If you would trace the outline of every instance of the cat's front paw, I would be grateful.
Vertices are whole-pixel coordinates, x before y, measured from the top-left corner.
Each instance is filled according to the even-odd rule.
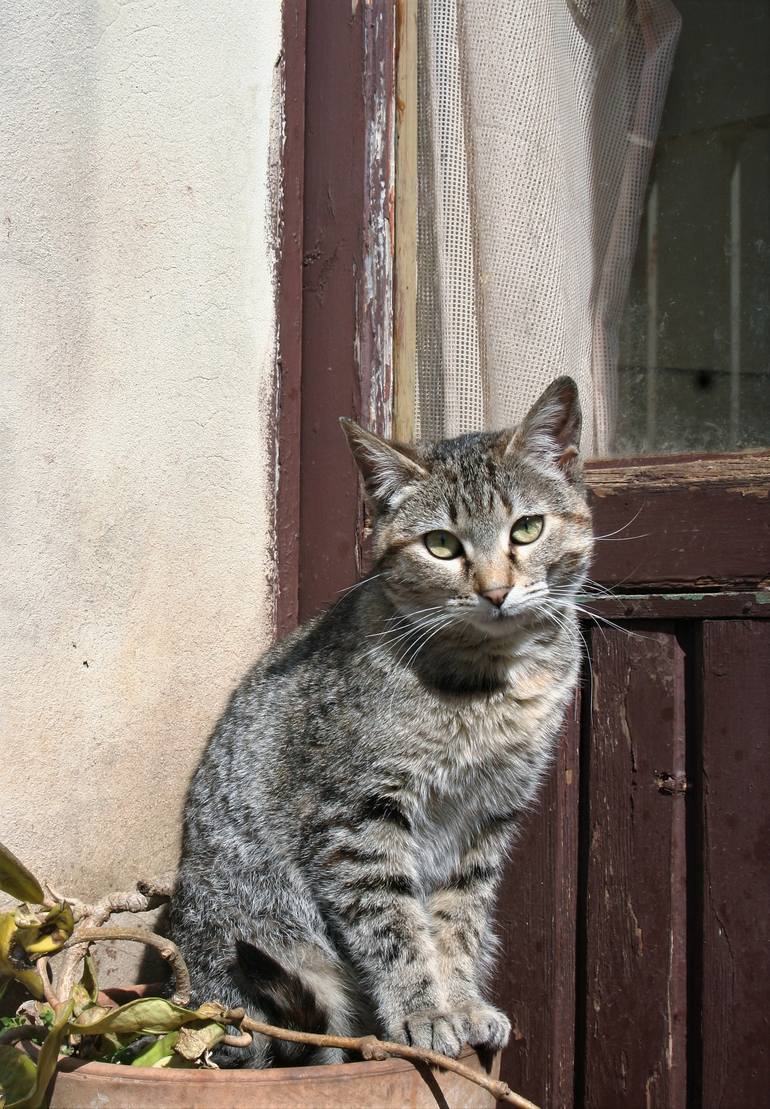
[[[456,1058],[467,1040],[468,1027],[466,1014],[462,1012],[447,1011],[435,1009],[424,1009],[409,1014],[388,1031],[388,1038],[415,1047],[434,1051],[452,1058]]]
[[[496,1051],[502,1049],[507,1045],[511,1030],[511,1023],[504,1013],[482,1001],[468,1003],[463,1006],[461,1011],[465,1018],[465,1030],[467,1043],[475,1047],[484,1046]]]

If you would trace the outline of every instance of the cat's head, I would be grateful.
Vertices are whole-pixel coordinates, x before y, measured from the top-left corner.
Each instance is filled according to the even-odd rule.
[[[584,492],[578,450],[581,420],[577,387],[570,377],[560,377],[549,386],[518,427],[501,432],[471,434],[440,442],[410,446],[386,441],[348,420],[341,421],[362,475],[374,521],[373,544],[379,582],[403,613],[423,611],[469,623],[495,637],[506,634],[515,619],[550,604],[561,607],[578,592],[587,572],[592,549],[591,519]]]

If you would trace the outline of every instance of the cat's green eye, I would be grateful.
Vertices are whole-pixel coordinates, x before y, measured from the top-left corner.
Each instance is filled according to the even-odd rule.
[[[425,546],[434,557],[445,560],[457,558],[463,553],[463,548],[459,539],[451,533],[443,530],[435,530],[428,533],[424,536]]]
[[[530,544],[539,538],[543,530],[544,522],[543,516],[538,515],[522,516],[513,526],[511,530],[511,541],[516,544],[521,545]]]

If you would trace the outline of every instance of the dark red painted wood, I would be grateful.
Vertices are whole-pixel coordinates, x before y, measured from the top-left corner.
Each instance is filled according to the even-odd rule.
[[[708,621],[703,624],[699,677],[702,684],[702,804],[704,861],[702,991],[702,1104],[710,1109],[751,1109],[769,1104],[770,1098],[770,781],[767,756],[770,749],[770,624],[747,620],[738,622]]]
[[[512,1019],[513,1035],[503,1058],[502,1075],[512,1088],[537,1104],[570,1109],[572,1102],[574,1046],[575,921],[577,886],[579,697],[570,712],[553,770],[513,852],[500,893],[497,917],[503,946],[496,979],[497,1002]]]
[[[770,590],[746,592],[723,592],[703,594],[651,594],[643,595],[617,594],[613,596],[583,598],[580,603],[597,616],[613,620],[663,619],[698,620],[709,618],[737,618],[770,619]]]
[[[685,794],[675,783],[683,783],[685,767],[684,655],[671,625],[642,626],[643,637],[620,630],[592,631],[593,695],[590,744],[583,794],[587,793],[586,962],[583,972],[584,1007],[580,1040],[584,1042],[581,1103],[592,1109],[635,1109],[640,1106],[680,1109],[686,1102],[685,1026],[686,990]]]
[[[304,208],[304,276],[303,299],[300,535],[299,554],[299,618],[305,620],[355,579],[359,569],[356,538],[359,525],[358,477],[337,419],[343,415],[358,417],[362,405],[357,357],[357,283],[362,261],[362,224],[364,208],[364,134],[362,5],[314,3],[307,6],[306,105]]]
[[[686,460],[639,459],[591,464],[587,473],[596,534],[600,536],[591,573],[594,579],[608,585],[623,585],[623,591],[657,592],[712,589],[746,590],[770,585],[770,454],[766,453]]]
[[[277,575],[275,611],[276,634],[282,636],[297,624],[299,605],[300,472],[300,437],[302,370],[304,157],[305,153],[305,48],[306,0],[284,0],[282,15],[282,53],[284,136],[282,159],[281,236],[278,284],[278,360],[276,386],[276,483],[275,531]]]

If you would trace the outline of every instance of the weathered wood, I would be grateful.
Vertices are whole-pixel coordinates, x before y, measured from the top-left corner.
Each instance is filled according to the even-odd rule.
[[[673,590],[721,588],[741,590],[770,585],[770,452],[730,456],[714,456],[696,460],[641,459],[590,463],[586,474],[598,542],[591,575],[596,581],[629,589],[642,588],[654,592]]]
[[[588,799],[585,944],[580,1039],[585,1051],[578,1100],[591,1109],[643,1106],[683,1109],[686,1101],[686,927],[684,655],[671,626],[644,627],[643,638],[612,629],[592,632],[593,694],[590,747],[583,793]]]
[[[770,1085],[770,784],[767,767],[770,742],[770,624],[748,621],[703,623],[699,668],[702,687],[701,735],[702,753],[703,929],[702,983],[702,1104],[710,1109],[740,1109],[768,1104]]]
[[[570,711],[553,770],[513,852],[501,889],[497,917],[502,946],[496,981],[497,1002],[511,1018],[513,1027],[511,1042],[503,1057],[501,1076],[516,1090],[544,1108],[568,1109],[572,1106],[574,1047],[575,918],[577,886],[579,695]]]
[[[584,596],[578,599],[579,603],[597,616],[612,620],[665,619],[696,620],[708,618],[739,618],[770,619],[770,590],[748,592],[648,594],[616,594],[611,597]]]
[[[388,437],[392,431],[393,385],[393,215],[395,183],[395,72],[396,14],[394,0],[368,0],[362,7],[362,32],[364,127],[364,183],[362,224],[363,232],[362,266],[359,274],[357,316],[357,344],[361,385],[361,418],[366,427]]]
[[[283,141],[281,175],[280,247],[277,299],[278,343],[278,361],[275,386],[275,455],[274,460],[276,573],[274,622],[276,634],[281,637],[297,624],[299,609],[300,459],[301,386],[302,380],[302,326],[304,149],[305,137],[305,48],[306,0],[284,0],[282,12],[282,40]]]
[[[356,578],[358,568],[356,538],[359,525],[358,477],[337,419],[342,415],[360,416],[362,405],[358,362],[357,276],[362,266],[364,201],[363,5],[307,4],[306,52],[303,323],[302,328],[302,402],[300,444],[299,620],[306,619]]]
[[[411,441],[414,435],[416,350],[417,217],[417,22],[418,0],[397,0],[396,106],[397,110],[396,147],[394,314],[394,436],[402,441]]]

